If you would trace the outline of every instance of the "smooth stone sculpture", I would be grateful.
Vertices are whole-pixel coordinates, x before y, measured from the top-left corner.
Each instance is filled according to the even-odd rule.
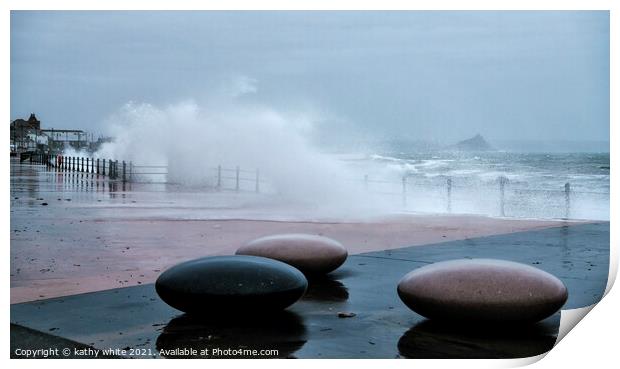
[[[243,310],[244,314],[259,312],[271,312],[284,309],[300,299],[307,289],[308,283],[304,275],[298,270],[284,263],[266,258],[251,256],[214,256],[188,261],[172,267],[161,274],[155,284],[156,291],[163,301],[174,308],[189,313],[207,314],[212,313],[233,313]]]
[[[348,254],[346,249],[338,242],[332,239],[320,236],[305,234],[282,234],[259,238],[248,243],[237,250],[236,255],[250,255],[266,257],[284,262],[295,267],[307,275],[313,275],[326,274],[336,269],[342,265],[346,259]]]
[[[427,318],[463,322],[501,322],[505,323],[536,322],[548,317],[560,309],[567,300],[568,292],[563,283],[553,275],[528,265],[508,261],[489,259],[464,259],[436,263],[416,269],[403,277],[397,288],[398,295],[405,304],[414,311]]]

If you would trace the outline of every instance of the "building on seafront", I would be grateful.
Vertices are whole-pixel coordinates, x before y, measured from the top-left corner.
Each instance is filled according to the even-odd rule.
[[[11,155],[18,155],[23,152],[34,152],[52,154],[58,154],[70,149],[93,152],[97,150],[102,143],[111,141],[111,138],[99,137],[96,141],[93,134],[81,130],[69,129],[42,129],[40,121],[33,112],[27,120],[19,118],[11,121],[10,130],[10,149]]]
[[[39,141],[40,127],[41,122],[36,117],[33,112],[27,120],[21,119],[16,119],[10,123],[10,135],[11,153],[17,153],[27,151],[37,151],[40,143],[42,144],[46,141],[43,137]]]

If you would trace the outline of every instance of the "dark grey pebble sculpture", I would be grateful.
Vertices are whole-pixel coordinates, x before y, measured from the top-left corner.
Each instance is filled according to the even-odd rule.
[[[192,260],[174,266],[162,273],[158,278],[155,284],[156,291],[163,301],[174,308],[189,313],[205,314],[214,313],[221,314],[241,312],[245,314],[272,312],[284,309],[300,299],[307,289],[308,283],[304,275],[298,270],[282,262],[262,257],[246,256],[215,256]]]
[[[256,239],[239,248],[236,252],[237,255],[250,255],[266,257],[284,262],[297,268],[305,274],[310,275],[321,275],[326,274],[340,267],[346,260],[348,253],[342,244],[335,240],[322,236],[307,234],[277,234]]]
[[[560,309],[568,299],[568,292],[564,284],[553,275],[528,265],[508,261],[491,259],[463,259],[436,263],[416,269],[402,278],[397,287],[398,295],[408,307],[421,315],[431,319],[465,322],[494,322],[513,323],[536,322],[548,317]]]

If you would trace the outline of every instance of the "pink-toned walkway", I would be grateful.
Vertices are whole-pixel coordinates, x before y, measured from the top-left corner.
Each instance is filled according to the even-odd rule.
[[[11,303],[20,302],[153,282],[162,270],[178,262],[202,256],[232,254],[241,244],[257,237],[277,233],[301,232],[328,236],[341,241],[348,249],[351,254],[489,235],[560,226],[562,222],[511,220],[466,216],[416,216],[405,219],[386,220],[368,223],[320,223],[240,220],[196,221],[153,220],[119,221],[75,221],[55,219],[53,231],[42,231],[36,227],[19,232],[12,232],[11,243]]]

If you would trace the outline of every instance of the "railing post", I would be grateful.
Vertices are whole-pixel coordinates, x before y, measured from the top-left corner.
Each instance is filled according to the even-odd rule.
[[[235,187],[236,191],[239,191],[240,187],[240,170],[239,166],[236,166],[236,185]]]
[[[505,186],[508,181],[507,177],[501,176],[499,177],[500,193],[500,216],[505,216]]]
[[[96,160],[96,174],[98,175],[100,172],[100,162],[98,157]]]
[[[84,172],[84,157],[81,157],[80,160],[80,170],[78,171],[83,172]]]
[[[220,190],[221,190],[221,165],[218,165],[217,172],[217,189]]]
[[[570,215],[570,191],[571,193],[570,187],[570,183],[566,182],[564,188],[565,186],[565,218],[568,219],[569,219]]]
[[[124,184],[126,181],[126,162],[124,161],[122,161],[122,180]]]
[[[106,159],[102,159],[102,175],[106,176]]]
[[[407,178],[408,177],[404,176],[402,178],[402,199],[403,207],[406,207],[407,205]]]
[[[258,193],[259,193],[260,189],[259,184],[259,169],[256,169],[256,177],[255,192]]]
[[[118,179],[119,175],[118,171],[119,165],[119,164],[118,160],[115,160],[114,169],[114,179]]]
[[[133,180],[133,165],[131,160],[129,163],[129,181],[132,182]]]
[[[447,179],[447,209],[448,213],[451,213],[452,211],[452,203],[451,199],[452,189],[452,180],[449,176]]]
[[[73,173],[76,169],[76,159],[75,157],[71,157],[72,165],[71,171],[73,171]]]

